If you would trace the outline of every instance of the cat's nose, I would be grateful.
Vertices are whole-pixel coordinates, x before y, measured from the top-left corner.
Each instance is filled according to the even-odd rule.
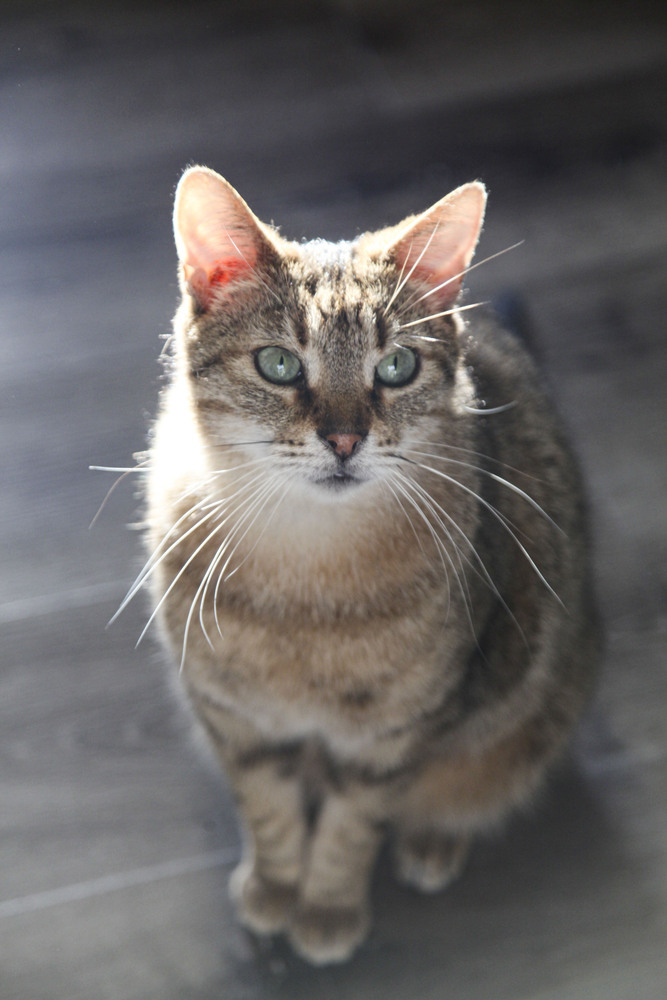
[[[339,458],[344,459],[351,457],[359,444],[363,439],[365,435],[350,433],[327,434],[324,438]]]

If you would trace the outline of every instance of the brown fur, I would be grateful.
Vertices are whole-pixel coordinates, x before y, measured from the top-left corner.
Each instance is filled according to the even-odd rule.
[[[595,647],[580,486],[576,469],[531,362],[513,339],[487,322],[467,324],[456,303],[481,225],[485,194],[480,184],[464,185],[424,214],[350,244],[291,244],[257,220],[232,188],[211,171],[193,167],[180,183],[174,217],[184,297],[176,317],[171,383],[165,392],[151,452],[148,543],[155,555],[147,570],[164,634],[180,662],[185,686],[218,751],[237,798],[246,836],[245,855],[231,882],[241,918],[259,933],[286,931],[297,951],[315,963],[345,960],[362,941],[369,926],[368,881],[385,832],[393,834],[398,875],[427,891],[443,886],[463,865],[470,836],[498,822],[533,792],[563,745],[590,688]],[[275,345],[281,366],[296,357],[301,374],[281,384],[266,379],[261,352]],[[417,368],[401,385],[385,384],[401,359]]]

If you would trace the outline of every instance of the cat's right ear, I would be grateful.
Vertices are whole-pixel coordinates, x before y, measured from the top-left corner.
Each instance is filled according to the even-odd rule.
[[[230,184],[216,172],[204,167],[191,167],[183,175],[176,190],[174,210],[174,233],[184,286],[200,310],[207,310],[214,300],[223,299],[225,294],[254,279],[256,263],[263,249],[271,245],[266,229]]]
[[[434,306],[444,309],[453,305],[459,296],[464,276],[471,262],[482,226],[486,201],[486,189],[480,182],[471,182],[456,189],[419,216],[410,217],[397,226],[370,235],[366,239],[371,250],[377,247],[392,260],[398,273],[405,276],[402,283],[412,286],[430,296]]]

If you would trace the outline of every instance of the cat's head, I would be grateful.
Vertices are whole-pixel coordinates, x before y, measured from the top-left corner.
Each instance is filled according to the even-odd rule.
[[[185,172],[177,189],[174,218],[183,300],[176,318],[177,375],[187,382],[194,411],[210,450],[263,442],[277,468],[326,494],[385,477],[396,463],[396,454],[407,437],[426,437],[434,421],[461,419],[473,392],[461,361],[460,334],[463,326],[456,307],[464,273],[470,264],[481,227],[486,196],[482,184],[474,182],[457,189],[421,215],[349,243],[291,243],[257,219],[235,190],[215,172],[197,166]]]

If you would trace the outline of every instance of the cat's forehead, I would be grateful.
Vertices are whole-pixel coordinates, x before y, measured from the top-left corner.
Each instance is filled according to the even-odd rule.
[[[298,245],[298,257],[292,260],[293,289],[300,301],[300,309],[306,340],[325,354],[347,356],[351,365],[356,365],[367,350],[377,342],[377,314],[384,301],[378,268],[363,254],[359,254],[357,242],[346,241],[335,243],[324,240],[316,240]]]
[[[355,309],[362,303],[372,308],[380,305],[383,292],[383,269],[378,265],[378,261],[369,259],[367,255],[359,252],[358,241],[343,241],[335,243],[320,239],[299,245],[293,276],[297,279],[304,300],[325,313],[339,309]]]
[[[299,245],[299,254],[305,268],[315,271],[337,273],[349,266],[352,256],[353,243],[349,241],[331,242],[324,239],[316,239]]]

